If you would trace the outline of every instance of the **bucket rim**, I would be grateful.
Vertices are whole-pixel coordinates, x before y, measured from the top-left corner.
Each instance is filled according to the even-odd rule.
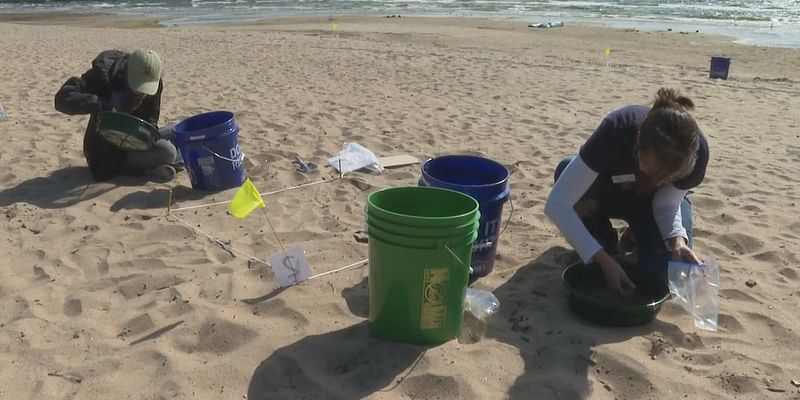
[[[221,127],[238,126],[235,120],[235,115],[232,111],[222,110],[215,110],[194,115],[184,118],[173,127],[175,133],[176,141],[183,143],[195,143],[213,139],[224,133],[215,131]],[[204,127],[202,129],[190,130],[185,129],[186,125],[191,121],[207,117],[214,115],[218,115],[225,116],[220,123]],[[209,133],[215,134],[208,138]]]
[[[478,230],[476,229],[467,234],[460,234],[447,237],[437,237],[433,238],[417,237],[399,234],[381,229],[377,227],[368,227],[367,233],[371,241],[375,240],[389,244],[417,249],[430,250],[434,250],[441,249],[446,246],[472,246],[477,239],[478,235]]]
[[[385,213],[376,207],[368,206],[364,208],[365,215],[364,213],[366,223],[369,224],[369,220],[375,220],[379,221],[379,224],[390,224],[396,226],[400,226],[404,228],[418,228],[418,225],[411,223],[400,221],[394,221],[387,219]],[[463,228],[472,224],[479,224],[482,215],[480,211],[480,202],[479,204],[479,208],[475,215],[467,221],[462,223],[459,225],[450,225],[434,227],[426,226],[425,230],[456,229]],[[457,217],[445,217],[449,218],[460,219]]]
[[[492,159],[481,156],[458,154],[450,154],[429,158],[421,165],[421,171],[424,178],[430,177],[437,181],[445,183],[452,187],[478,189],[489,188],[504,185],[502,186],[507,186],[511,173],[507,167],[500,163]],[[500,168],[505,171],[505,177],[497,182],[475,185],[466,185],[447,182],[429,174],[426,169],[430,164],[432,162],[450,159],[471,159],[490,164]]]
[[[366,230],[368,234],[371,229],[375,229],[395,235],[402,236],[408,236],[413,235],[413,237],[421,239],[430,239],[447,238],[459,236],[464,233],[475,231],[479,231],[480,223],[479,218],[459,226],[449,227],[428,227],[422,228],[417,226],[394,223],[373,215],[367,215],[366,222]],[[418,233],[409,233],[415,231],[422,231]]]
[[[148,129],[157,132],[158,130],[155,125],[145,120],[134,115],[115,111],[102,111],[98,113],[98,120],[100,124],[111,119],[116,119],[122,121],[139,124],[146,127]]]
[[[457,220],[466,218],[476,213],[480,213],[480,205],[476,199],[464,193],[450,189],[435,187],[407,186],[402,186],[398,187],[392,187],[380,189],[372,192],[367,196],[367,210],[372,209],[378,211],[383,214],[408,220],[415,221],[429,221],[442,222],[450,220]],[[399,213],[374,205],[372,201],[373,197],[379,194],[394,191],[400,191],[403,190],[429,190],[447,192],[467,199],[472,205],[471,210],[460,214],[442,217],[427,217],[404,214]]]

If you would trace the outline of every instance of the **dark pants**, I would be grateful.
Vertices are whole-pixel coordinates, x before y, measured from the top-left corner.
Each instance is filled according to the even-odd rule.
[[[175,134],[172,126],[169,126],[159,129],[160,139],[155,142],[152,149],[144,151],[131,151],[127,153],[124,170],[128,173],[135,175],[143,174],[150,170],[163,165],[174,165],[176,162],[181,161],[180,154],[174,143],[175,139]]]
[[[590,233],[611,255],[618,252],[618,234],[612,227],[610,218],[625,220],[631,229],[636,242],[639,265],[665,280],[667,276],[667,266],[670,256],[653,215],[652,205],[653,195],[638,196],[630,191],[620,190],[615,184],[597,179],[575,206],[575,210]],[[684,198],[681,205],[682,222],[689,239],[689,247],[692,247],[692,207],[688,199]],[[562,160],[556,168],[554,180],[558,179],[564,169],[575,156],[569,156]]]

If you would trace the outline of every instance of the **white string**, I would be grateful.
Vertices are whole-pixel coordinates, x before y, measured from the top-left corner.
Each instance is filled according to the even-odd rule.
[[[247,257],[252,260],[271,267],[270,263],[266,261],[240,250],[226,243],[219,239],[214,237],[182,219],[174,215],[170,214],[168,216],[185,225],[194,231],[204,236],[210,240],[218,244],[231,251]],[[360,266],[361,266],[367,263],[369,259],[364,259],[354,263],[329,271],[320,273],[310,276],[307,280],[313,279],[340,272]]]
[[[179,222],[187,226],[197,233],[201,234],[210,240],[216,243],[233,252],[235,252],[268,266],[271,266],[269,262],[265,261],[238,249],[226,243],[221,240],[206,233],[193,225],[170,213],[168,216],[173,218]]]
[[[242,251],[203,231],[173,214],[172,211],[182,211],[231,203],[232,200],[227,201],[176,208],[167,207],[167,218],[171,217],[193,230],[193,231],[202,235],[213,242],[217,243],[225,249],[242,255],[252,260],[271,267],[270,263],[255,256]],[[321,180],[300,185],[263,193],[259,193],[263,197],[318,184],[332,182],[342,179],[344,175],[340,171],[340,176],[336,178],[328,180]],[[368,258],[339,268],[310,276],[307,280],[313,279],[333,274],[362,266],[368,262]],[[262,209],[269,225],[282,251],[286,256],[286,251],[272,224],[266,211]],[[448,250],[455,256],[449,249]]]
[[[276,190],[268,192],[260,193],[261,196],[264,197],[289,191],[302,188],[311,186],[322,183],[328,183],[336,181],[343,178],[339,177],[334,178],[326,180],[326,179],[321,180],[300,185]],[[196,205],[178,208],[172,208],[171,211],[182,211],[200,208],[209,207],[228,204],[232,202],[232,200],[203,204]]]
[[[309,280],[327,275],[336,273],[360,266],[364,265],[364,264],[368,263],[369,259],[367,258],[343,267],[338,268],[333,270],[316,274],[308,278]]]

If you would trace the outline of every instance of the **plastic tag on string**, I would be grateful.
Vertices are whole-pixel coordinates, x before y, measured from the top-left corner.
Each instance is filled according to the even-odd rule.
[[[310,267],[305,257],[305,253],[303,249],[299,247],[288,249],[285,253],[282,251],[271,256],[269,260],[280,287],[286,287],[294,285],[307,279],[312,276]]]

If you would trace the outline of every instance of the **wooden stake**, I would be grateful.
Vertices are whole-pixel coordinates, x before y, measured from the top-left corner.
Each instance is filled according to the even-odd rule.
[[[173,199],[173,190],[171,189],[170,188],[168,196],[167,215],[169,215],[171,211],[171,207]]]

